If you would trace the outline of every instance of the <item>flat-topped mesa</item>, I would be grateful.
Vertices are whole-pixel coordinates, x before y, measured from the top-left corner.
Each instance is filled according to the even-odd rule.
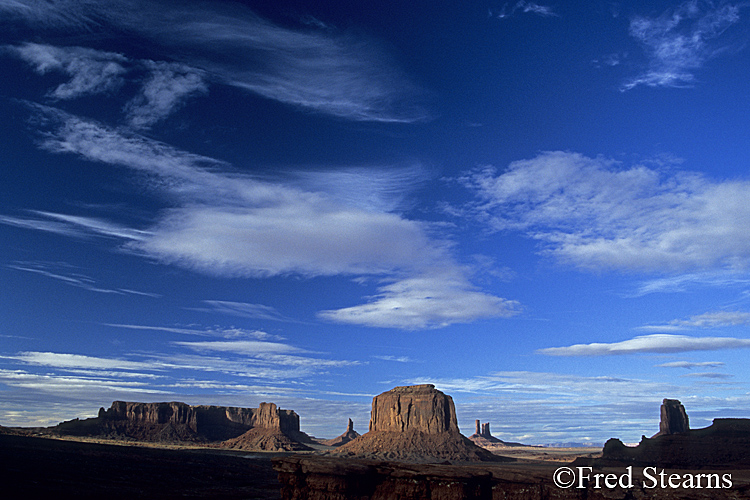
[[[679,400],[664,398],[660,410],[660,420],[659,431],[654,437],[665,435],[669,435],[690,432],[689,419],[685,409]]]
[[[438,390],[431,384],[397,387],[373,398],[371,417],[369,431],[401,432],[416,430],[429,434],[437,434],[447,432],[459,432],[454,403],[451,397]]]
[[[197,406],[192,406],[179,402],[144,403],[134,402],[115,401],[108,410],[100,409],[99,418],[106,420],[125,420],[133,423],[185,425],[193,431],[200,434],[216,426],[224,426],[252,428],[258,427],[277,430],[286,433],[300,433],[300,424],[299,417],[294,411],[280,409],[273,403],[261,403],[257,409],[253,408],[230,407],[201,405]]]
[[[294,411],[280,409],[273,403],[261,403],[258,408],[246,408],[202,405],[193,406],[180,402],[167,402],[149,403],[114,401],[109,409],[101,408],[97,417],[82,420],[76,419],[61,423],[51,429],[52,434],[88,436],[96,436],[111,439],[157,442],[185,442],[214,443],[223,447],[242,447],[246,449],[257,448],[266,450],[307,448],[301,445],[311,439],[300,430],[300,418]]]

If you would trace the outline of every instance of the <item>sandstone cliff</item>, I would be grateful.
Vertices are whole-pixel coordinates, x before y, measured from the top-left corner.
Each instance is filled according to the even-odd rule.
[[[373,398],[369,432],[338,448],[335,453],[341,455],[380,459],[426,462],[435,461],[487,461],[500,459],[491,453],[477,446],[459,432],[453,400],[430,384],[412,386],[397,387]]]
[[[669,399],[664,399],[660,409],[660,421],[659,432],[652,437],[688,432],[690,430],[689,419],[684,407],[679,400]]]
[[[466,464],[454,465],[399,463],[355,459],[341,460],[328,457],[295,455],[273,458],[273,464],[281,483],[281,499],[286,500],[530,500],[733,500],[748,498],[750,487],[747,474],[733,473],[734,486],[730,489],[686,488],[645,489],[643,478],[635,474],[633,488],[597,488],[594,481],[588,481],[584,488],[561,488],[552,482],[555,466],[528,464],[518,467],[501,464]],[[622,468],[595,470],[595,472],[623,474]]]
[[[417,430],[429,434],[437,434],[447,432],[459,432],[454,405],[452,398],[438,390],[432,384],[398,387],[377,396],[373,399],[369,431],[402,432],[412,430]]]
[[[250,408],[211,406],[192,406],[179,402],[146,403],[114,401],[109,409],[100,408],[98,417],[82,420],[77,419],[61,423],[49,430],[55,434],[89,436],[117,439],[162,442],[182,442],[215,443],[234,439],[253,429],[264,429],[263,435],[275,435],[278,441],[309,442],[309,437],[300,431],[299,417],[294,411],[279,409],[274,403],[261,403],[258,408]],[[285,446],[280,449],[296,449],[291,445]],[[229,448],[236,443],[228,443]]]

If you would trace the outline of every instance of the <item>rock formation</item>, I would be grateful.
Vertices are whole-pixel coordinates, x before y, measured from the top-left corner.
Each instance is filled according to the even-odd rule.
[[[427,461],[453,460],[458,461],[485,461],[500,459],[486,450],[478,447],[459,432],[453,400],[430,384],[412,386],[398,387],[377,396],[373,399],[369,432],[338,448],[335,453],[362,457],[394,460]]]
[[[231,440],[238,439],[248,432],[253,430],[253,442],[261,433],[265,442],[276,440],[281,449],[295,449],[296,444],[283,444],[288,441],[294,443],[309,442],[310,438],[300,431],[299,417],[294,411],[279,409],[272,403],[261,403],[258,409],[250,408],[211,406],[192,406],[179,402],[145,403],[114,401],[109,409],[101,408],[97,417],[83,420],[76,419],[61,423],[49,430],[54,433],[66,435],[93,436],[116,439],[162,442],[184,442],[213,443],[227,441],[226,447],[235,447],[240,444]]]
[[[688,417],[684,407],[679,400],[669,399],[664,399],[660,409],[660,419],[659,432],[652,437],[688,432],[690,430]]]
[[[339,436],[335,438],[328,440],[321,441],[321,445],[322,444],[335,447],[341,446],[355,439],[361,435],[353,429],[353,421],[349,418],[346,432]]]
[[[475,422],[476,428],[475,433],[468,438],[478,446],[483,447],[495,444],[502,445],[506,443],[491,435],[489,422],[481,424],[479,418]]]
[[[749,487],[746,471],[732,471],[733,487],[729,489],[709,488],[666,488],[648,489],[642,475],[634,473],[633,488],[628,488],[617,485],[611,489],[593,481],[586,481],[583,488],[574,487],[562,488],[553,483],[553,469],[558,466],[527,464],[510,467],[504,464],[458,464],[454,465],[401,463],[355,459],[340,460],[330,457],[297,454],[272,459],[274,469],[278,472],[282,500],[511,500],[710,500],[735,500],[748,498]],[[612,473],[623,474],[624,470],[620,467],[613,469],[593,470],[591,474]]]
[[[454,406],[452,398],[439,391],[431,384],[425,384],[412,386],[398,387],[377,396],[373,399],[369,431],[401,432],[416,430],[429,434],[437,434],[447,432],[459,432]]]
[[[714,419],[711,426],[701,429],[690,430],[684,407],[676,400],[665,399],[661,409],[660,432],[650,438],[643,436],[640,443],[635,447],[626,446],[619,439],[613,438],[605,442],[601,459],[587,460],[580,459],[576,461],[577,466],[587,462],[595,466],[619,466],[628,465],[685,468],[697,468],[712,467],[719,468],[734,467],[747,468],[750,464],[750,419],[722,418]]]

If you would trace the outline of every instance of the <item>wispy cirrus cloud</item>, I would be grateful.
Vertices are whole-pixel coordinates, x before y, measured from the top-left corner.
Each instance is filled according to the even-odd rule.
[[[430,119],[425,102],[426,92],[410,80],[378,42],[363,36],[344,33],[327,26],[304,24],[298,29],[282,27],[265,20],[241,4],[182,2],[128,2],[117,0],[102,3],[72,2],[49,3],[36,0],[3,0],[0,9],[35,25],[74,29],[95,27],[100,31],[127,29],[129,33],[169,51],[173,59],[204,72],[214,81],[237,87],[264,97],[324,114],[355,121],[394,122],[408,123]],[[156,63],[157,67],[136,104],[146,106],[137,111],[129,110],[133,124],[148,127],[168,101],[155,94],[168,88],[177,95],[204,91],[194,71],[180,77],[163,63]],[[169,72],[166,85],[158,76],[166,76]]]
[[[143,61],[144,65],[148,68],[149,74],[143,83],[141,92],[125,105],[125,109],[129,123],[138,130],[148,128],[173,113],[184,104],[188,97],[208,93],[208,85],[205,81],[204,72],[184,64],[163,62]]]
[[[466,185],[480,198],[473,212],[495,230],[518,230],[543,243],[543,253],[583,268],[658,271],[716,271],[729,269],[735,272],[750,267],[750,234],[746,230],[745,221],[750,219],[750,181],[740,179],[712,181],[697,173],[686,171],[666,171],[641,164],[626,168],[615,161],[600,157],[591,158],[575,153],[557,151],[543,153],[533,159],[514,162],[500,174],[492,167],[474,171],[464,178]]]
[[[734,269],[729,270],[715,270],[707,272],[681,274],[650,279],[639,284],[633,296],[638,297],[653,293],[672,293],[683,292],[690,289],[708,287],[720,287],[724,288],[735,287],[744,287],[750,282],[750,278],[745,273],[741,273]]]
[[[372,357],[384,361],[390,361],[402,363],[410,363],[416,361],[406,356],[381,355],[377,355]]]
[[[27,43],[21,45],[4,47],[5,52],[12,54],[28,63],[40,74],[59,72],[69,76],[70,80],[59,85],[49,93],[49,97],[58,100],[68,100],[94,94],[111,93],[121,88],[128,79],[142,81],[140,90],[124,107],[128,122],[134,129],[146,129],[169,116],[182,106],[189,97],[208,92],[208,85],[205,81],[205,72],[181,63],[145,60],[132,60],[121,54],[82,47],[58,47],[45,44]]]
[[[53,368],[78,369],[117,370],[139,370],[152,371],[164,368],[159,366],[149,362],[143,362],[111,358],[105,358],[78,354],[49,352],[25,351],[12,356],[0,356],[1,358],[13,360],[32,365],[49,367]]]
[[[162,296],[154,293],[140,291],[124,288],[106,288],[98,285],[96,280],[86,275],[81,273],[67,265],[62,263],[38,262],[16,262],[11,264],[7,264],[5,267],[19,271],[33,273],[57,280],[67,285],[76,287],[93,292],[111,294],[145,296],[147,297],[158,298]]]
[[[698,328],[717,328],[750,324],[750,313],[741,311],[716,311],[694,316],[687,319],[676,319],[660,325],[646,325],[638,328],[639,330],[648,331],[674,331]]]
[[[122,380],[120,376],[113,377],[103,376],[92,377],[71,375],[45,374],[36,374],[21,370],[12,370],[0,369],[0,383],[14,388],[18,388],[27,391],[39,391],[45,393],[65,394],[67,398],[84,397],[93,393],[100,394],[105,394],[109,397],[120,395],[130,398],[135,393],[140,395],[145,394],[164,395],[172,392],[156,388],[151,384],[145,382]]]
[[[364,176],[322,173],[324,184],[311,173],[275,179],[262,179],[234,172],[230,166],[210,158],[187,153],[135,133],[121,131],[44,106],[31,106],[53,126],[40,145],[49,152],[74,154],[87,160],[128,168],[142,174],[155,194],[170,199],[173,207],[162,212],[148,228],[131,229],[89,216],[43,213],[44,218],[24,221],[24,227],[63,234],[115,236],[123,240],[123,249],[156,260],[219,276],[264,277],[291,274],[306,276],[376,276],[385,283],[364,305],[320,312],[320,317],[332,321],[382,327],[412,329],[433,328],[485,318],[507,317],[518,313],[518,303],[483,292],[470,282],[471,269],[454,261],[451,241],[434,236],[439,232],[429,223],[408,219],[394,210],[404,204],[398,187],[401,183],[407,191],[422,175],[397,169],[381,171],[369,190],[369,201],[362,203],[341,195],[352,182],[361,183]],[[45,219],[54,219],[58,224],[51,225]]]
[[[124,83],[123,76],[127,71],[124,65],[128,59],[120,54],[101,51],[83,47],[67,47],[63,48],[37,43],[26,43],[19,46],[5,47],[5,50],[17,56],[32,65],[39,74],[43,74],[53,71],[62,72],[70,76],[70,81],[58,85],[54,90],[50,92],[50,96],[56,99],[66,100],[92,94],[96,94],[115,90]]]
[[[711,361],[705,362],[674,361],[660,364],[655,366],[661,367],[672,368],[683,368],[687,369],[698,368],[716,368],[723,367],[726,363],[722,362]]]
[[[204,300],[203,302],[208,307],[202,308],[194,308],[192,309],[223,314],[240,317],[264,320],[281,321],[293,321],[293,319],[280,314],[276,309],[270,306],[259,304],[229,301],[215,300]]]
[[[522,0],[513,5],[506,3],[499,9],[490,9],[489,13],[490,17],[501,19],[509,18],[518,13],[529,13],[545,17],[553,17],[557,15],[551,6],[543,5],[537,3],[524,0]]]
[[[562,347],[555,347],[540,349],[535,352],[540,354],[556,356],[601,356],[635,354],[652,353],[672,353],[696,351],[710,351],[717,350],[750,348],[750,339],[730,337],[697,337],[681,335],[663,334],[652,334],[612,343],[601,343],[579,344]]]
[[[276,336],[260,330],[249,330],[235,327],[227,328],[221,328],[217,327],[213,328],[182,327],[178,326],[159,326],[109,323],[104,323],[104,326],[134,330],[151,331],[208,337],[216,337],[226,339],[249,339],[266,341],[267,340],[282,340],[281,337]]]
[[[115,387],[120,379],[134,380],[123,383],[125,387],[135,387],[138,391],[159,393],[171,384],[176,384],[197,373],[213,373],[220,378],[226,375],[248,378],[273,380],[280,383],[291,380],[298,382],[321,372],[361,365],[360,361],[332,359],[321,353],[313,353],[285,342],[271,341],[261,332],[246,332],[235,329],[225,329],[220,332],[209,330],[209,336],[222,336],[220,340],[180,341],[165,342],[172,348],[163,351],[131,353],[118,356],[95,356],[73,353],[25,351],[14,354],[0,355],[0,359],[5,363],[13,363],[45,369],[44,376],[35,376],[24,369],[22,379],[41,383],[47,380],[56,390],[59,384],[55,381],[69,379],[71,373],[79,376],[83,384],[88,384],[95,388],[98,382]],[[151,326],[121,325],[110,325],[126,328],[184,334],[205,330]],[[212,383],[219,384],[227,381],[216,379]],[[0,383],[12,384],[0,378]]]
[[[699,2],[691,0],[655,18],[640,16],[634,17],[630,23],[630,35],[640,43],[646,52],[649,61],[647,71],[625,82],[620,89],[624,92],[640,85],[652,87],[680,87],[691,86],[695,79],[694,73],[704,66],[706,62],[720,54],[727,47],[715,42],[725,31],[740,20],[740,5],[725,4],[715,5],[711,2]]]

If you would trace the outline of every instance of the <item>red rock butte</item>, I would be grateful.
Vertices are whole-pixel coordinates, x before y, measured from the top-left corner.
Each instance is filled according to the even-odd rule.
[[[336,454],[378,459],[417,461],[489,461],[502,459],[474,444],[459,431],[454,404],[452,398],[438,390],[431,384],[397,387],[373,398],[369,432],[338,448]]]

